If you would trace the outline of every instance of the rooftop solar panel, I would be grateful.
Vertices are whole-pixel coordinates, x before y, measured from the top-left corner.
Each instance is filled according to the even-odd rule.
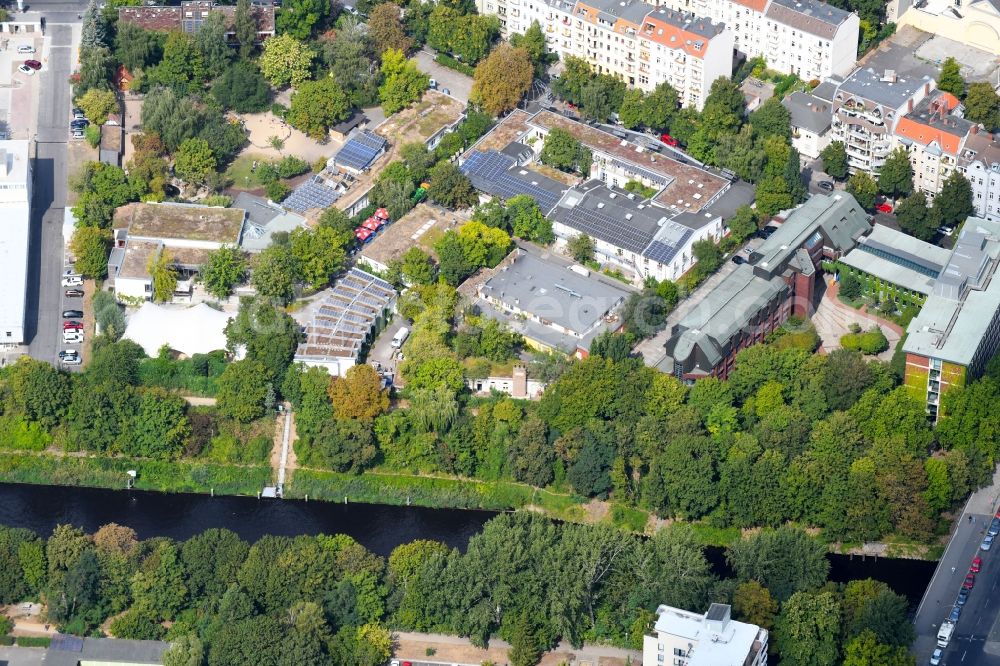
[[[598,212],[579,206],[567,210],[560,220],[569,226],[598,239],[606,241],[631,252],[640,253],[646,248],[649,242],[649,235],[633,227]]]
[[[54,650],[69,652],[74,652],[78,653],[82,651],[84,642],[82,638],[70,635],[60,634],[56,634],[51,641],[50,648]]]
[[[469,178],[476,189],[506,199],[519,195],[528,195],[533,197],[542,211],[547,213],[557,204],[562,192],[552,187],[547,188],[537,184],[545,177],[540,174],[524,176],[511,170],[515,163],[513,159],[495,151],[476,152],[462,164],[461,169]]]
[[[305,212],[311,209],[324,209],[334,204],[340,197],[340,193],[315,178],[306,181],[293,191],[281,204],[286,209],[298,212]]]
[[[387,143],[385,139],[375,134],[368,132],[362,132],[346,142],[334,158],[337,165],[360,171],[366,170],[384,149]]]

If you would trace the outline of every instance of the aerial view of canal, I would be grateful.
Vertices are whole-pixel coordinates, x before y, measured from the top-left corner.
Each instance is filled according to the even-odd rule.
[[[265,535],[348,534],[374,553],[387,557],[396,546],[418,539],[431,539],[462,549],[496,512],[351,503],[341,504],[314,501],[261,499],[244,497],[177,494],[73,487],[12,484],[0,484],[0,525],[28,528],[45,537],[57,524],[70,523],[92,533],[102,525],[113,522],[133,528],[141,539],[162,536],[183,540],[210,528],[227,528],[251,543]],[[935,562],[839,555],[830,555],[830,578],[834,583],[866,578],[879,579],[907,598],[915,608],[934,571]],[[724,548],[707,548],[708,559],[719,576],[731,576],[725,561]]]

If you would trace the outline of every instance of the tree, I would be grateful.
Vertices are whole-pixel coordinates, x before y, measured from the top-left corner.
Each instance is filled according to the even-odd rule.
[[[296,283],[301,279],[301,272],[297,261],[288,246],[280,245],[272,245],[256,256],[252,262],[251,282],[257,291],[258,295],[284,303],[292,299]]]
[[[516,195],[507,201],[507,216],[510,221],[510,226],[515,236],[544,245],[551,243],[554,239],[551,222],[545,218],[534,198],[528,195]]]
[[[599,442],[596,438],[588,437],[578,456],[567,472],[567,477],[576,492],[587,497],[595,496],[603,498],[611,487],[611,482],[609,473],[614,456],[614,452],[610,445],[604,442]]]
[[[376,53],[383,54],[390,49],[404,53],[408,52],[412,45],[412,41],[407,36],[400,20],[400,11],[398,6],[390,1],[377,5],[369,14],[368,21],[368,33],[374,43]]]
[[[462,243],[455,232],[446,232],[433,246],[438,257],[439,269],[439,275],[448,285],[457,286],[479,267],[472,265],[465,253]]]
[[[899,147],[890,154],[880,169],[878,177],[878,187],[883,194],[896,198],[902,195],[909,195],[913,190],[913,170],[905,147]]]
[[[270,99],[270,87],[258,68],[252,63],[244,61],[239,61],[230,65],[212,87],[212,94],[224,107],[229,108],[239,113],[255,113],[265,110],[268,106]]]
[[[344,241],[343,235],[329,227],[319,227],[314,229],[296,228],[290,235],[290,251],[297,264],[300,277],[313,288],[318,289],[329,284],[331,277],[343,268],[345,258]]]
[[[233,287],[243,282],[247,269],[247,263],[242,251],[236,246],[225,245],[221,248],[209,252],[207,263],[201,267],[199,274],[201,280],[209,294],[221,300],[228,298],[232,291]]]
[[[784,106],[778,96],[773,96],[757,109],[750,114],[749,121],[756,135],[762,137],[779,136],[787,140],[791,139],[790,113]]]
[[[773,627],[778,610],[778,603],[772,596],[768,589],[756,581],[749,581],[738,585],[733,597],[733,611],[738,620],[757,625],[770,631]]]
[[[393,114],[406,107],[421,97],[429,84],[429,77],[418,70],[415,64],[411,61],[407,60],[402,50],[396,49],[389,49],[382,53],[381,71],[383,78],[383,82],[379,89],[379,98],[386,114]]]
[[[177,273],[173,265],[173,257],[167,249],[163,248],[149,257],[146,268],[152,280],[152,296],[153,300],[164,302],[172,299],[177,285]]]
[[[164,666],[202,666],[204,659],[204,647],[197,635],[192,633],[182,635],[172,641],[162,657]]]
[[[794,205],[794,200],[787,181],[781,176],[770,176],[760,181],[757,187],[756,198],[757,210],[762,216],[769,217],[776,214],[780,211],[790,208]]]
[[[538,662],[541,655],[541,650],[536,633],[526,610],[520,614],[514,625],[511,646],[508,652],[508,657],[512,666],[535,666]]]
[[[546,45],[545,35],[538,21],[534,21],[524,34],[512,34],[509,39],[511,47],[525,49],[534,67],[534,76],[541,77],[545,75],[545,68],[549,62],[550,58]]]
[[[80,65],[78,73],[79,79],[73,86],[73,97],[79,97],[86,93],[91,88],[110,89],[110,83],[115,65],[114,57],[108,48],[100,47],[81,49],[80,54]]]
[[[665,130],[669,125],[679,106],[679,94],[667,81],[659,84],[644,98],[643,123],[646,127],[656,130]]]
[[[961,74],[961,67],[955,58],[949,56],[942,64],[938,79],[938,89],[948,92],[960,99],[964,97],[966,84],[964,79]]]
[[[530,88],[533,80],[534,68],[527,51],[522,48],[515,48],[506,42],[501,42],[490,53],[488,57],[478,64],[475,71],[473,88],[471,95],[473,101],[481,105],[484,110],[492,115],[499,116],[515,108]]]
[[[332,78],[326,77],[316,81],[306,81],[300,84],[297,91],[292,95],[290,108],[287,117],[288,122],[314,139],[320,140],[326,137],[331,126],[349,117],[350,113],[350,103],[346,95]]]
[[[250,422],[264,415],[264,402],[268,392],[268,383],[266,369],[260,362],[247,359],[229,364],[217,380],[217,405],[221,414],[241,422]]]
[[[453,162],[447,161],[441,161],[431,169],[429,174],[430,184],[428,195],[433,201],[451,209],[461,209],[470,207],[477,201],[478,196],[467,176],[461,172]]]
[[[332,41],[324,40],[322,53],[324,61],[332,67],[331,73],[334,79],[349,96],[354,106],[367,107],[377,103],[378,68],[374,62],[376,53],[373,41],[356,18],[341,16],[338,20],[338,28],[336,36]],[[412,10],[408,8],[408,17]]]
[[[283,87],[290,84],[296,88],[309,78],[315,53],[304,43],[291,35],[284,34],[265,40],[262,54],[259,60],[259,66],[264,77],[273,85],[277,87]]]
[[[901,201],[897,206],[895,212],[900,227],[909,234],[926,241],[931,239],[935,235],[936,226],[930,211],[927,206],[927,198],[923,191],[918,190]]]
[[[201,57],[210,78],[215,78],[227,69],[234,56],[234,51],[229,45],[227,36],[226,15],[220,11],[212,11],[204,19],[194,37],[194,43]]]
[[[568,132],[559,128],[554,128],[545,137],[542,150],[539,158],[543,163],[565,171],[578,171],[585,176],[589,174],[591,163],[590,151],[586,148]]]
[[[769,589],[779,601],[786,600],[796,592],[818,588],[825,582],[829,566],[825,556],[826,550],[822,544],[798,528],[782,527],[775,530],[765,529],[734,544],[727,552],[727,560],[733,568],[738,579],[742,581],[755,580]]]
[[[429,254],[417,246],[413,246],[406,251],[402,258],[402,273],[408,282],[412,284],[424,285],[430,284],[434,281],[436,272],[434,264]]]
[[[317,29],[321,28],[330,12],[331,4],[325,0],[289,0],[277,15],[276,28],[283,34],[287,34],[299,40],[309,40],[315,33]]]
[[[206,77],[207,73],[201,53],[196,47],[193,35],[179,31],[174,31],[167,35],[163,50],[163,57],[159,64],[149,69],[146,73],[146,85],[158,85],[189,89],[193,92],[199,88]]]
[[[190,538],[181,544],[181,559],[185,569],[185,578],[192,599],[223,597],[229,586],[236,582],[238,572],[246,558],[249,550],[249,545],[232,532],[226,529],[210,528]]]
[[[205,182],[209,175],[215,171],[216,165],[216,160],[211,148],[205,139],[197,138],[190,138],[182,142],[175,156],[175,171],[178,176],[189,183],[199,185]]]
[[[76,260],[74,265],[76,270],[85,277],[95,279],[103,279],[107,273],[108,247],[110,240],[110,234],[107,230],[96,227],[79,227],[74,232],[69,248]]]
[[[972,190],[969,182],[960,171],[953,171],[945,180],[939,194],[935,197],[930,217],[937,225],[950,226],[962,223],[975,212],[972,202]]]
[[[389,404],[388,390],[383,388],[382,379],[372,366],[366,364],[351,367],[344,376],[333,378],[329,388],[329,396],[333,404],[334,415],[339,419],[348,419],[370,421],[388,410]]]
[[[124,170],[116,166],[97,162],[88,162],[79,176],[72,185],[81,195],[72,210],[79,226],[88,226],[109,228],[115,209],[125,204],[138,199],[142,191],[138,185],[130,181]]]
[[[915,661],[905,647],[896,647],[879,643],[872,631],[865,631],[848,642],[845,647],[843,666],[914,666]]]
[[[823,165],[823,170],[834,179],[841,180],[847,177],[848,173],[848,158],[846,152],[845,143],[838,141],[834,141],[829,144],[821,151],[820,155]]]
[[[792,666],[832,666],[837,663],[840,608],[832,592],[815,593],[797,592],[783,606],[775,628],[776,646],[783,663]]]
[[[554,452],[547,438],[547,428],[544,421],[535,416],[531,416],[523,421],[517,435],[511,442],[509,453],[513,477],[519,481],[538,487],[543,487],[552,481],[553,473]]]
[[[76,104],[83,110],[86,117],[94,124],[99,126],[104,124],[107,120],[109,115],[118,112],[118,104],[116,96],[112,91],[102,89],[92,88],[81,97],[76,100]]]
[[[251,12],[250,0],[237,0],[234,16],[234,31],[236,40],[239,45],[239,52],[241,59],[248,60],[254,51],[258,37],[256,20]]]
[[[973,122],[983,124],[988,132],[1000,128],[1000,96],[995,92],[991,83],[987,82],[974,82],[969,85],[964,103],[965,107],[965,118]]]
[[[567,240],[567,250],[576,261],[582,263],[587,263],[594,260],[595,245],[593,239],[584,233],[581,233]]]
[[[102,16],[96,0],[89,0],[87,8],[83,19],[83,23],[81,31],[81,46],[89,50],[107,45],[107,26]]]
[[[133,72],[140,71],[158,62],[162,57],[162,44],[164,40],[161,35],[153,31],[146,30],[134,24],[124,22],[116,26],[114,57],[127,69]]]
[[[132,608],[112,621],[109,627],[110,634],[118,639],[131,640],[157,640],[163,637],[165,630],[154,612],[147,609],[137,608]]]
[[[12,390],[9,404],[30,420],[37,421],[47,428],[55,427],[62,419],[70,400],[70,385],[67,377],[48,364],[22,356],[9,370],[9,386]]]
[[[859,170],[850,176],[847,185],[847,192],[852,195],[863,208],[869,210],[874,208],[876,197],[878,190],[878,185],[870,175],[865,172]]]

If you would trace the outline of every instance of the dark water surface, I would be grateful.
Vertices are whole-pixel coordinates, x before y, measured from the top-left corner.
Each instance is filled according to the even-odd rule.
[[[17,484],[0,484],[0,524],[28,528],[46,537],[57,524],[69,523],[91,532],[110,521],[133,528],[142,539],[163,535],[181,541],[210,528],[228,528],[251,543],[268,534],[287,536],[346,533],[374,553],[387,557],[396,546],[418,539],[432,539],[462,549],[496,512],[450,509],[439,509],[354,503],[346,505],[315,501],[261,499],[225,496],[212,497],[202,494],[179,494],[72,487]],[[830,555],[830,579],[838,583],[868,577],[883,581],[917,606],[937,563],[916,560]],[[718,576],[731,577],[722,548],[707,548],[708,558]]]

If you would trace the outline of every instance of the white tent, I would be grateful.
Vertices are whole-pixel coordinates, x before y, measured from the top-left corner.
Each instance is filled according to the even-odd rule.
[[[168,345],[171,349],[188,356],[198,353],[205,353],[226,348],[226,339],[224,330],[231,317],[227,314],[214,309],[203,303],[187,308],[164,307],[147,301],[139,310],[130,316],[124,336],[140,345],[149,356],[156,356],[163,345]]]

